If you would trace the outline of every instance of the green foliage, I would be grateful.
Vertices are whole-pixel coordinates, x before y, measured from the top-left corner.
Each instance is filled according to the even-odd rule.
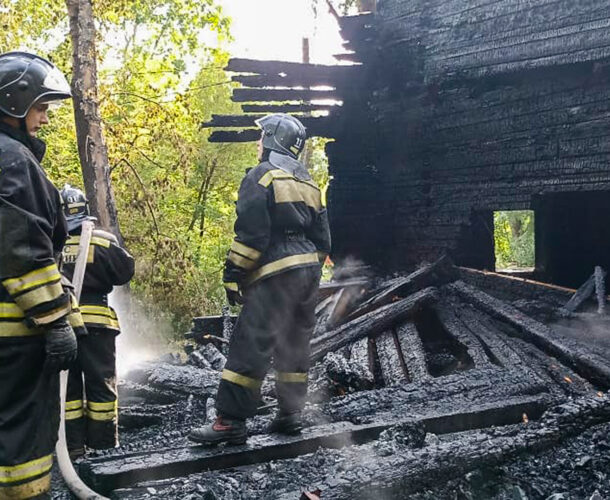
[[[233,84],[223,70],[228,60],[227,53],[201,46],[202,29],[215,31],[222,38],[229,38],[229,21],[215,0],[99,0],[94,3],[98,33],[99,100],[122,234],[137,263],[132,288],[140,301],[150,306],[149,315],[165,318],[170,314],[176,332],[184,332],[193,316],[218,313],[225,301],[221,278],[225,255],[233,237],[234,203],[245,168],[256,165],[256,146],[252,144],[212,144],[207,141],[210,132],[199,125],[213,114],[238,114],[241,108],[229,99]],[[71,68],[71,49],[65,3],[49,0],[8,0],[8,21],[2,20],[7,29],[0,33],[0,47],[26,47],[50,58],[69,75]],[[66,182],[83,187],[76,142],[72,106],[65,104],[52,112],[51,122],[40,135],[49,145],[44,165],[51,179],[60,187]],[[324,141],[316,138],[309,146],[308,161],[315,179],[321,186],[328,183],[327,165],[323,151]]]
[[[521,268],[533,268],[535,265],[535,246],[534,223],[534,213],[531,211],[504,211],[494,213],[494,232],[496,263],[496,269]]]

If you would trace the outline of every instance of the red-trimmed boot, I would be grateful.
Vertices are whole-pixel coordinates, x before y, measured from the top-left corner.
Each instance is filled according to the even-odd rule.
[[[192,429],[188,436],[189,440],[202,444],[209,445],[214,445],[224,443],[235,445],[245,444],[247,437],[245,420],[233,419],[221,416],[218,416],[213,424],[209,424],[199,428]]]

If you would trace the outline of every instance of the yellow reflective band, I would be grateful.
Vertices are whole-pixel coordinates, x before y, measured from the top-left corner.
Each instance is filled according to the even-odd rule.
[[[73,400],[71,401],[67,401],[65,404],[65,409],[68,410],[73,410],[78,409],[83,407],[83,400]]]
[[[283,203],[289,203],[302,202],[316,210],[322,209],[321,196],[319,189],[307,183],[299,181],[295,179],[280,179],[273,183],[274,196],[276,204]]]
[[[106,248],[110,247],[111,241],[105,238],[97,236],[92,236],[90,243],[92,245],[102,246],[102,247]],[[69,238],[69,239],[66,243],[66,245],[74,246],[78,246],[80,243],[80,235],[78,236],[74,236]]]
[[[116,330],[120,330],[120,325],[117,319],[114,319],[104,315],[98,315],[88,314],[82,313],[82,318],[85,324],[85,325],[100,326],[107,328]]]
[[[112,308],[106,306],[84,305],[80,306],[81,313],[85,314],[89,314],[106,316],[113,319],[117,319],[117,316],[115,312]]]
[[[61,278],[57,266],[54,262],[53,264],[44,268],[32,271],[20,277],[6,280],[2,282],[4,286],[11,295],[15,295],[19,293],[32,288],[38,286],[60,280]]]
[[[53,461],[52,453],[41,458],[37,459],[21,464],[13,466],[0,466],[0,483],[9,483],[24,480],[47,472],[51,469]]]
[[[264,277],[282,270],[300,265],[311,264],[319,264],[317,253],[309,253],[307,254],[303,254],[291,256],[281,259],[265,265],[256,270],[249,275],[246,281],[247,286]]]
[[[293,179],[294,177],[280,169],[272,170],[268,172],[262,176],[258,183],[263,186],[267,187],[271,184],[274,179]]]
[[[81,409],[74,410],[70,410],[65,412],[65,419],[68,420],[73,420],[84,417],[84,411],[81,407]]]
[[[117,414],[116,410],[105,412],[98,412],[91,410],[87,410],[86,417],[91,420],[100,421],[109,421],[113,420],[117,418]]]
[[[25,323],[21,322],[0,322],[0,337],[24,337],[42,335],[45,333],[41,329],[35,328],[29,328]]]
[[[25,317],[25,316],[21,308],[14,303],[0,303],[0,318],[9,318],[20,319]]]
[[[231,246],[231,250],[252,260],[257,260],[261,257],[261,252],[253,248],[249,247],[238,241],[234,240]]]
[[[231,250],[228,255],[228,260],[240,267],[245,269],[250,270],[256,267],[256,262],[249,259],[243,256],[238,254]]]
[[[276,372],[276,379],[278,382],[289,383],[306,383],[308,378],[308,373],[288,372]]]
[[[26,482],[28,483],[8,487],[0,485],[0,499],[7,500],[18,500],[36,497],[49,491],[51,487],[51,474],[47,474],[44,476],[32,481]]]
[[[238,292],[239,292],[239,287],[237,283],[231,282],[225,282],[224,284],[224,288],[227,290]]]
[[[63,288],[59,281],[54,283],[38,288],[19,296],[14,297],[15,302],[25,311],[26,311],[46,302],[52,301],[60,297],[64,293]]]
[[[234,384],[254,390],[258,390],[262,384],[262,381],[251,378],[244,375],[239,374],[230,370],[224,369],[222,372],[221,379],[234,383]]]
[[[87,407],[94,411],[110,411],[115,410],[118,406],[117,400],[109,402],[97,402],[87,401]]]

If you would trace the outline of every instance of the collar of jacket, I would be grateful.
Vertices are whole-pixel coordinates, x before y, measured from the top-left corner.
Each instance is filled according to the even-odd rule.
[[[37,138],[31,136],[25,132],[11,126],[4,122],[0,121],[0,132],[3,133],[20,142],[30,149],[39,162],[41,162],[46,152],[46,146],[45,142]]]

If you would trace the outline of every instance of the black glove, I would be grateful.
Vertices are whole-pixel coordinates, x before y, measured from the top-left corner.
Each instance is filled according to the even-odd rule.
[[[236,291],[227,289],[225,289],[228,302],[231,306],[235,306],[236,304],[240,304],[240,305],[244,303],[244,299],[240,291]]]
[[[68,369],[76,359],[77,355],[77,342],[75,334],[72,328],[65,317],[50,324],[45,327],[45,331],[47,362],[50,367],[59,370]]]

